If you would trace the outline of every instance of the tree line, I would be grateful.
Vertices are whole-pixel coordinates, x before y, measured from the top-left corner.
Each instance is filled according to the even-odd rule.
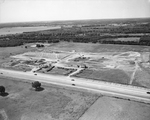
[[[150,36],[148,36],[144,35],[144,33],[150,33],[150,24],[146,25],[148,26],[143,25],[137,26],[130,26],[112,27],[102,26],[104,27],[98,26],[86,26],[69,28],[65,28],[54,30],[49,30],[33,32],[25,32],[20,34],[8,35],[4,36],[0,36],[0,47],[20,46],[26,43],[43,42],[53,43],[57,43],[61,41],[74,42],[88,43],[88,42],[92,43],[111,44],[116,44],[135,45],[144,45],[149,46],[150,44]],[[114,40],[112,39],[123,38],[127,38],[130,37],[140,37],[140,40],[138,41],[124,41]],[[140,34],[142,33],[143,35],[139,35],[140,32]],[[132,34],[135,33],[137,34]]]
[[[123,40],[119,41],[120,40],[115,41],[114,39],[119,38],[121,37],[115,36],[101,36],[99,37],[95,36],[91,37],[87,36],[36,36],[28,37],[30,36],[25,37],[25,35],[22,37],[16,37],[18,36],[12,37],[7,37],[7,39],[3,38],[5,39],[0,39],[0,47],[6,47],[19,46],[24,44],[27,43],[43,42],[44,44],[44,42],[53,43],[57,43],[61,41],[74,42],[87,43],[91,42],[89,43],[93,43],[110,44],[117,44],[134,45],[143,45],[150,46],[150,36],[142,36],[139,41],[121,41]],[[107,40],[108,39],[110,40]]]

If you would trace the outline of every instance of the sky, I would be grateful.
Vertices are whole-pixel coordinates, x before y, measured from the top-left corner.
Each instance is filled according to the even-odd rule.
[[[105,19],[126,18],[141,18],[150,17],[150,0],[0,0],[0,23],[17,22],[39,21],[45,21],[66,20],[74,20],[93,19]]]

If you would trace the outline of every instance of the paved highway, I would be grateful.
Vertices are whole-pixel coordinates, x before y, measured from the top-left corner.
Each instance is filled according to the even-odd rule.
[[[22,79],[22,80],[26,79],[27,80],[39,81],[42,82],[49,83],[66,86],[72,87],[89,90],[90,91],[98,92],[102,94],[106,94],[110,96],[113,96],[122,98],[131,99],[136,101],[140,101],[148,103],[150,103],[150,94],[147,94],[147,92],[150,92],[150,89],[141,88],[137,87],[128,86],[126,85],[122,85],[111,83],[104,82],[100,81],[86,79],[80,78],[71,77],[55,75],[50,75],[39,73],[26,72],[16,71],[4,69],[0,69],[0,76],[5,76]]]

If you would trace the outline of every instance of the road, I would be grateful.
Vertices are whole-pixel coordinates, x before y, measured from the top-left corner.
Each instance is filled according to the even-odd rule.
[[[136,60],[135,63],[135,68],[132,74],[129,84],[131,85],[135,78],[135,74],[136,72],[139,68],[138,62]]]
[[[80,68],[82,67],[78,68],[74,73],[73,71],[70,75],[69,73],[69,77],[70,77],[78,73],[82,70],[84,70],[84,68]]]
[[[129,86],[125,85],[121,85],[117,84],[104,82],[100,81],[86,79],[80,78],[71,77],[63,76],[50,75],[39,73],[26,72],[16,71],[4,69],[0,69],[0,76],[5,76],[9,77],[18,78],[24,80],[24,79],[28,80],[37,81],[54,84],[66,86],[82,89],[85,89],[91,91],[97,92],[102,94],[106,94],[110,96],[113,96],[127,99],[131,99],[137,101],[142,101],[148,103],[150,103],[150,94],[148,94],[146,93],[150,91],[150,89],[146,89],[142,88]]]

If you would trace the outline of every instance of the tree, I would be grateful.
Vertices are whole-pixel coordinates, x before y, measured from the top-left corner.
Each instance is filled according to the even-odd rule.
[[[0,86],[0,94],[6,93],[5,92],[5,87],[4,86]]]
[[[35,88],[36,91],[40,89],[41,87],[41,83],[38,81],[34,81],[36,82],[32,82],[32,87]]]

